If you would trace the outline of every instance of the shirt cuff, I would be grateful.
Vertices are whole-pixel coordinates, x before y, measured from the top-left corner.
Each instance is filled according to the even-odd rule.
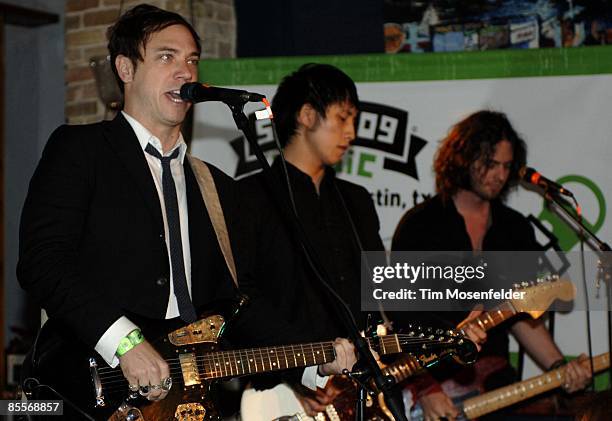
[[[303,373],[302,380],[302,385],[312,390],[317,390],[317,388],[324,388],[329,380],[329,376],[320,376],[318,373],[318,366],[311,366],[305,368]]]
[[[128,335],[133,330],[139,328],[125,316],[122,316],[113,323],[104,333],[96,344],[95,349],[109,366],[113,368],[119,364],[119,360],[115,353],[116,353],[117,349],[122,338]]]

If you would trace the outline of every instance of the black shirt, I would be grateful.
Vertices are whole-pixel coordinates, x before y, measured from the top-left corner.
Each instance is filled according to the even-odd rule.
[[[286,187],[278,181],[284,179],[280,162],[278,158],[272,166],[272,173],[277,185],[270,187],[261,173],[241,181],[240,186],[243,198],[252,208],[251,235],[254,253],[250,257],[250,267],[265,294],[271,295],[287,319],[302,327],[305,340],[328,340],[338,336],[347,337],[347,332],[335,312],[336,303],[315,277],[291,225],[287,222],[290,209]],[[336,178],[334,170],[328,167],[320,184],[318,193],[311,177],[287,162],[289,177],[293,189],[297,213],[307,238],[313,247],[316,255],[330,277],[331,286],[348,304],[360,328],[364,328],[365,315],[361,314],[360,306],[361,246],[365,250],[385,250],[379,235],[379,221],[369,193],[361,186]]]
[[[392,251],[472,251],[472,244],[464,220],[457,210],[452,199],[445,202],[437,195],[408,211],[401,219],[394,233],[392,244]],[[527,219],[516,211],[496,200],[491,202],[491,223],[483,239],[483,251],[533,251],[542,249],[535,240],[534,231]],[[398,319],[419,320],[422,324],[453,328],[469,314],[465,312],[444,312],[415,314],[414,312],[393,313],[393,321]],[[508,359],[508,340],[507,329],[516,318],[488,332],[486,341],[480,355],[498,355]]]

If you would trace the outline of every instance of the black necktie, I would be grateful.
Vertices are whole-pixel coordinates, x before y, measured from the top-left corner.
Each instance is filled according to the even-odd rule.
[[[177,300],[180,316],[182,320],[188,323],[194,322],[197,318],[194,307],[190,299],[185,272],[181,233],[180,221],[176,189],[171,170],[170,162],[178,156],[179,152],[178,148],[169,156],[163,157],[153,145],[147,144],[145,151],[161,161],[162,169],[162,185],[168,228],[169,234],[170,254],[174,291]]]

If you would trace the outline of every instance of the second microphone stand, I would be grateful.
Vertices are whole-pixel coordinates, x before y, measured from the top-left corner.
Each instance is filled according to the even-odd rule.
[[[553,212],[557,215],[576,233],[581,241],[585,241],[597,254],[599,259],[598,266],[598,282],[603,279],[606,290],[607,298],[607,307],[608,351],[612,356],[612,252],[612,248],[608,244],[597,237],[584,223],[581,217],[568,209],[569,205],[567,201],[547,190],[543,195],[546,202]],[[612,387],[612,364],[609,368],[610,389]],[[585,293],[588,301],[588,289]]]

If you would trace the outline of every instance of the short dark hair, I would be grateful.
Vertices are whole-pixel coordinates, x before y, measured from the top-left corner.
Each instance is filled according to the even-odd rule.
[[[115,60],[118,55],[123,55],[129,58],[136,69],[137,61],[144,61],[140,49],[145,47],[151,35],[173,25],[182,25],[189,30],[196,44],[198,52],[201,52],[200,38],[194,28],[183,17],[176,13],[167,11],[148,4],[140,4],[127,11],[108,29],[107,33],[111,67],[122,92],[124,87],[115,65]]]
[[[527,152],[525,142],[514,129],[504,113],[486,110],[481,110],[470,115],[453,126],[446,137],[442,141],[435,158],[434,165],[437,192],[442,196],[443,200],[447,200],[460,189],[471,190],[470,166],[481,158],[486,161],[491,158],[498,143],[503,140],[510,142],[513,150],[513,159],[508,180],[500,193],[500,199],[504,201],[510,188],[516,186],[519,180],[518,171],[525,165]]]
[[[331,65],[325,64],[308,63],[303,65],[296,71],[285,77],[280,84],[272,102],[272,109],[280,143],[284,147],[297,130],[297,115],[304,104],[310,104],[320,116],[325,117],[327,108],[332,105],[338,103],[348,102],[358,108],[359,102],[356,87],[352,79],[339,69]]]

